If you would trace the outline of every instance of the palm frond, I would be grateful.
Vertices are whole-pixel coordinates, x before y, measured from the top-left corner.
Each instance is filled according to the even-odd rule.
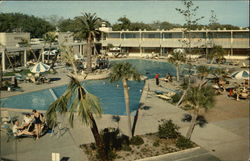
[[[72,127],[73,127],[74,118],[76,113],[83,123],[87,125],[91,125],[90,113],[96,115],[100,117],[102,112],[99,101],[99,99],[95,96],[86,91],[79,81],[74,77],[73,76],[69,76],[71,80],[68,86],[63,95],[56,100],[56,101],[51,104],[46,114],[47,118],[48,118],[49,124],[55,124],[57,120],[57,112],[63,114],[67,112],[69,112],[69,122]]]
[[[136,81],[140,81],[140,75],[136,69],[132,66],[133,65],[127,62],[121,62],[123,63],[119,63],[113,64],[112,68],[111,66],[110,80],[111,82],[115,82],[123,79],[129,80],[127,79],[132,79]]]

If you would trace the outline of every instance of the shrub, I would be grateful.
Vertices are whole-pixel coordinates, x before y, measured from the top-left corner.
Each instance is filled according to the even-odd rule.
[[[161,119],[162,123],[163,124],[159,125],[158,130],[158,134],[160,138],[171,139],[177,138],[179,136],[179,132],[178,131],[179,127],[172,122],[172,120],[162,120]]]
[[[182,92],[177,92],[172,98],[172,102],[175,103],[177,103],[180,99],[182,95]]]
[[[159,144],[159,140],[155,141],[153,144],[153,146],[158,147],[159,147],[160,143]]]
[[[135,145],[141,145],[145,142],[144,141],[140,136],[133,136],[130,141],[130,144]]]
[[[106,152],[107,151],[115,149],[116,150],[120,150],[122,147],[122,145],[129,145],[129,140],[128,136],[124,135],[120,133],[119,129],[115,128],[106,128],[104,129],[100,132],[100,134],[102,139],[105,147]]]
[[[193,147],[193,143],[188,139],[182,136],[180,136],[177,140],[176,145],[178,148],[183,149],[192,148]]]
[[[192,110],[193,108],[190,104],[186,104],[182,109],[187,110]]]
[[[131,151],[133,149],[128,145],[122,145],[122,148],[121,149],[125,151]]]
[[[117,155],[114,151],[110,150],[109,152],[108,150],[108,158],[111,160],[115,159],[117,156]]]

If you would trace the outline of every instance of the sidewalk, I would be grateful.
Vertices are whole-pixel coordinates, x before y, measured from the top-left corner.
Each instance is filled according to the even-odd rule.
[[[191,140],[200,146],[201,150],[195,152],[195,154],[191,153],[187,153],[185,156],[180,152],[177,160],[182,161],[219,161],[219,159],[223,161],[244,161],[248,159],[249,127],[249,117],[239,117],[233,119],[210,121],[204,128],[195,127]],[[70,130],[71,133],[65,133],[62,137],[58,138],[49,134],[45,135],[38,141],[28,138],[22,139],[18,144],[17,153],[13,142],[6,143],[4,137],[1,137],[1,151],[2,157],[15,160],[16,154],[19,161],[51,161],[51,152],[59,152],[61,157],[69,157],[69,161],[87,161],[86,155],[78,148],[80,144],[86,144],[94,141],[90,128],[83,125],[77,119],[72,130]],[[149,107],[146,109],[140,109],[139,111],[138,118],[135,130],[135,135],[143,134],[158,131],[159,120],[164,119],[172,119],[174,123],[180,126],[180,132],[185,136],[189,124],[181,121],[182,115],[187,112],[173,105],[168,103],[164,100],[157,98],[153,92],[149,92],[148,94],[143,93],[143,98],[141,98],[143,105]],[[102,118],[96,120],[99,130],[109,127],[117,127],[117,123],[112,121],[112,115],[103,115]],[[124,134],[127,134],[127,117],[122,115],[118,126]],[[154,80],[149,80],[150,91],[161,90],[161,87],[156,87]],[[166,158],[158,158],[157,161],[172,161],[176,159],[167,156]],[[68,119],[65,117],[63,122],[67,123]],[[175,88],[169,85],[165,88]]]

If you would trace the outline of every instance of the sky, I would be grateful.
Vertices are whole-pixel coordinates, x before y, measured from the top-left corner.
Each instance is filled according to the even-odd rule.
[[[6,13],[15,12],[38,16],[39,17],[48,17],[52,15],[56,15],[60,17],[71,18],[81,15],[82,12],[87,12],[96,13],[98,17],[108,21],[113,24],[117,22],[120,17],[125,16],[133,22],[138,22],[151,23],[158,20],[161,21],[167,21],[172,23],[183,24],[185,19],[179,14],[177,12],[174,8],[183,8],[183,3],[177,0],[173,1],[166,0],[160,1],[120,1],[114,0],[116,1],[6,1],[0,2],[0,12]],[[192,1],[195,5],[200,7],[197,13],[197,17],[204,16],[206,17],[199,22],[202,24],[208,24],[211,13],[211,10],[214,10],[217,17],[219,23],[224,24],[230,24],[245,27],[249,27],[249,4],[248,0],[207,0],[209,1],[201,0]]]

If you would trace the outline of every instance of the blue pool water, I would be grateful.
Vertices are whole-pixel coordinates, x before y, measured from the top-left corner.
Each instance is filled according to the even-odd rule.
[[[142,75],[146,75],[149,78],[154,78],[155,74],[158,73],[160,74],[160,77],[165,77],[166,74],[169,73],[174,76],[176,76],[176,70],[175,66],[169,63],[163,62],[154,61],[150,60],[132,59],[129,59],[125,60],[115,60],[114,63],[117,62],[123,61],[131,63]]]
[[[83,86],[91,93],[99,97],[103,111],[103,113],[107,114],[120,115],[126,115],[125,108],[124,97],[122,83],[120,82],[114,83],[110,83],[108,79],[103,80],[88,80],[83,82]],[[49,106],[54,100],[49,90],[48,89],[24,94],[1,99],[2,107],[14,108],[23,109],[32,109],[47,110]],[[124,60],[133,64],[140,73],[147,76],[149,78],[153,78],[156,73],[158,73],[164,77],[167,72],[175,76],[175,67],[169,63],[159,62],[147,60],[139,60],[131,59],[129,60]],[[128,84],[130,88],[129,90],[130,98],[130,105],[131,111],[135,111],[138,107],[141,95],[141,91],[144,85],[144,81],[139,82],[129,81]],[[67,86],[63,86],[52,88],[54,92],[57,97],[61,96],[65,90]],[[119,87],[116,87],[118,83]]]

